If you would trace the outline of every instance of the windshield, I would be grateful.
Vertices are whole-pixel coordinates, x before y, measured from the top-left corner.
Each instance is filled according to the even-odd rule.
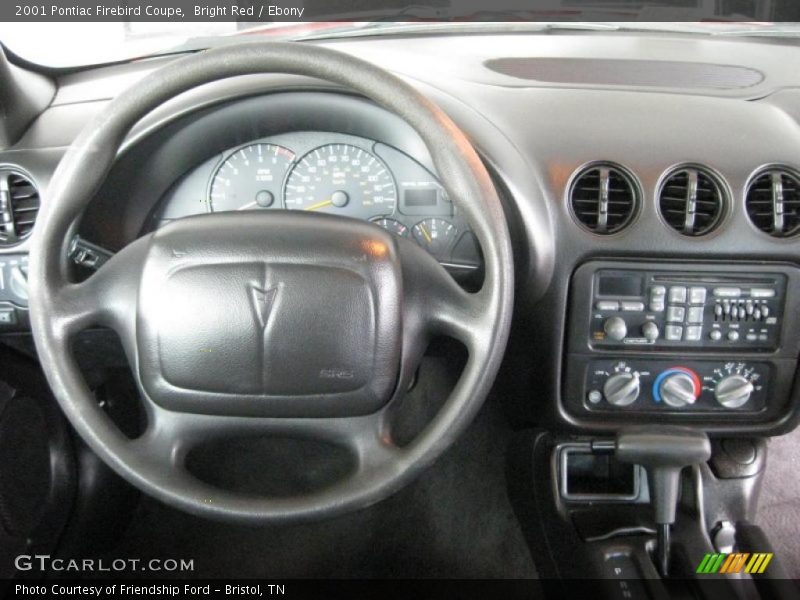
[[[319,21],[295,21],[264,23],[226,21],[200,22],[75,22],[65,23],[43,22],[0,22],[0,41],[7,49],[28,61],[50,67],[71,67],[108,63],[170,53],[191,51],[251,39],[294,40],[401,34],[408,35],[460,32],[490,33],[495,32],[547,33],[561,31],[596,31],[610,34],[637,31],[667,31],[690,35],[717,36],[755,36],[785,38],[800,38],[800,23],[748,22],[661,22],[630,20],[620,21],[578,20],[587,16],[596,17],[602,13],[573,10],[568,14],[576,20],[540,21],[533,18],[542,15],[529,10],[478,12],[457,15],[458,20],[444,21],[452,16],[450,9],[410,6],[405,8],[355,15],[353,20]],[[612,13],[618,17],[661,16],[665,11],[653,8],[645,10],[640,7],[627,11],[616,8]],[[692,9],[684,5],[682,14],[692,14]],[[570,0],[571,5],[582,2]]]

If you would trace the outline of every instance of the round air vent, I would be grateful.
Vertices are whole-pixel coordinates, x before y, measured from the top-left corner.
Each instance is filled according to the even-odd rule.
[[[584,227],[595,234],[613,234],[625,228],[634,219],[639,201],[638,189],[632,176],[621,167],[612,164],[598,163],[585,168],[575,176],[569,191],[569,201],[571,210],[575,218]]]
[[[759,229],[775,237],[787,237],[797,234],[800,230],[800,177],[795,173],[784,168],[777,167],[764,170],[751,180],[747,190],[745,204],[748,216],[753,224]]]
[[[39,192],[28,176],[14,170],[0,169],[0,245],[8,246],[16,244],[29,236],[32,232],[40,204]]]
[[[663,181],[659,194],[659,207],[661,215],[666,223],[681,234],[689,236],[699,236],[709,233],[719,225],[725,212],[725,195],[722,184],[716,176],[702,168],[687,166],[672,171]]]

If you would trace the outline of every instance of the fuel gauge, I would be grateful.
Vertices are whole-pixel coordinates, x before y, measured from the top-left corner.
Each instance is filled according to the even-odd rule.
[[[430,218],[417,223],[412,229],[412,233],[414,238],[419,244],[433,255],[437,257],[444,258],[447,252],[454,242],[457,232],[455,226],[447,220],[439,218]]]

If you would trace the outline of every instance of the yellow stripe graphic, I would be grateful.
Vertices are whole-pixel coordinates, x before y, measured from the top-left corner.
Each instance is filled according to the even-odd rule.
[[[753,555],[753,558],[748,565],[746,572],[751,574],[758,573],[762,563],[767,555],[763,553],[758,553]]]
[[[770,553],[765,555],[764,561],[762,562],[758,571],[759,574],[764,573],[765,570],[767,566],[771,560],[774,554]]]

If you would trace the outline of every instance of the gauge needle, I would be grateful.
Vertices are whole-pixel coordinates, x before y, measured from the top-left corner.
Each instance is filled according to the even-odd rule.
[[[305,209],[307,211],[313,211],[333,204],[332,200],[328,199],[329,200],[326,200],[310,206]]]
[[[419,227],[422,232],[428,243],[432,243],[432,238],[426,228],[423,224],[420,224]]]

